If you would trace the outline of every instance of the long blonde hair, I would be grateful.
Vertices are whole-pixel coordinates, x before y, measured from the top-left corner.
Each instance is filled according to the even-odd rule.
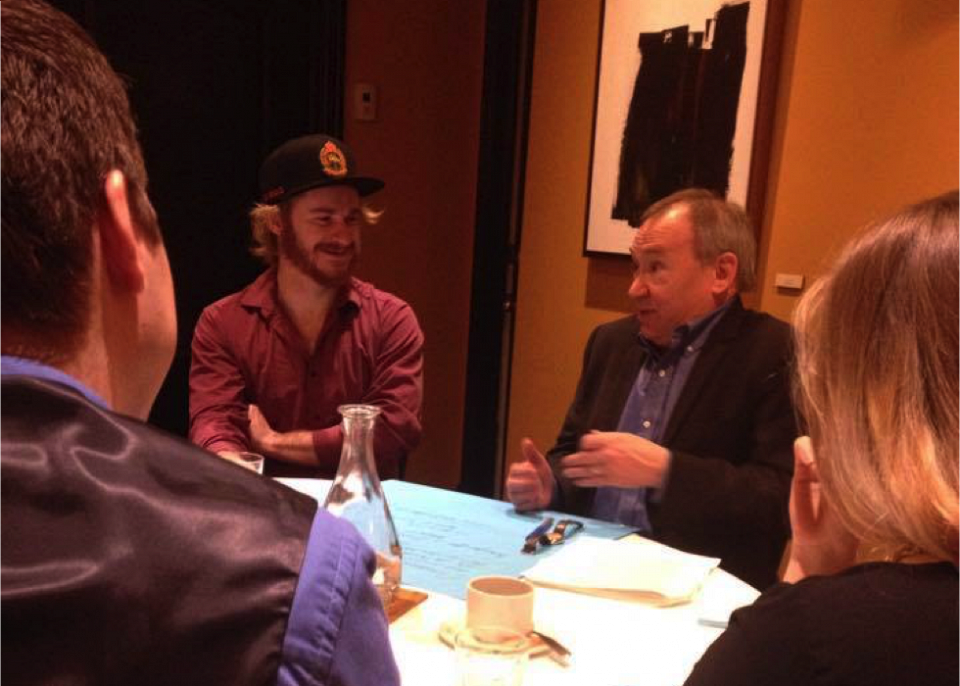
[[[861,541],[861,556],[870,559],[897,559],[917,552],[958,564],[958,327],[958,194],[952,192],[910,207],[859,235],[845,250],[830,272],[803,297],[795,314],[797,345],[796,403],[807,421],[821,476],[823,493],[844,525]]]

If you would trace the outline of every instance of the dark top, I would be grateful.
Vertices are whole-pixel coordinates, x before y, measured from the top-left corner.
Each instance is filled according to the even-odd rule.
[[[2,538],[2,676],[4,684],[362,684],[399,684],[382,608],[369,579],[374,567],[373,553],[350,524],[319,510],[314,500],[131,418],[113,413],[67,378],[60,383],[8,374],[4,363],[2,386]]]
[[[958,679],[958,573],[950,563],[922,564],[869,563],[829,577],[811,577],[794,585],[780,584],[765,592],[753,605],[734,612],[728,628],[700,659],[685,685],[690,686],[750,685],[755,686],[907,686],[956,686]]]
[[[659,497],[647,503],[654,539],[689,552],[721,558],[721,568],[762,590],[776,581],[776,573],[789,531],[787,507],[793,465],[792,444],[798,433],[789,387],[790,330],[787,324],[765,314],[744,309],[737,297],[713,329],[692,368],[664,430],[662,444],[672,451],[669,479]],[[577,391],[554,447],[547,454],[558,478],[562,493],[554,508],[590,515],[596,489],[576,487],[559,477],[558,462],[562,457],[578,450],[579,437],[590,430],[616,431],[625,402],[648,353],[640,343],[637,319],[628,317],[595,328],[587,344]]]
[[[198,322],[193,336],[190,378],[190,439],[209,451],[248,449],[247,405],[256,404],[272,428],[280,432],[310,430],[319,466],[305,466],[267,459],[264,472],[272,476],[333,478],[339,465],[342,442],[340,405],[358,403],[377,405],[381,411],[375,429],[374,450],[381,479],[397,477],[405,457],[417,447],[421,434],[422,366],[423,333],[409,304],[354,277],[333,306],[312,352],[278,301],[275,269],[267,271],[248,287],[205,308]]]

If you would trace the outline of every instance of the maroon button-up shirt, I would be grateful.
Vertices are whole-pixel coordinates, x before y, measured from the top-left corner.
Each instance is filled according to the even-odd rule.
[[[267,459],[266,472],[273,475],[332,477],[338,467],[342,440],[338,406],[347,403],[374,404],[382,409],[375,428],[374,449],[381,478],[396,477],[400,460],[418,445],[421,433],[422,363],[423,335],[411,307],[404,301],[353,278],[332,307],[312,354],[277,299],[276,271],[270,269],[245,289],[205,308],[194,332],[190,378],[190,439],[210,451],[248,449],[247,405],[256,403],[273,429],[280,432],[312,429],[319,469]]]

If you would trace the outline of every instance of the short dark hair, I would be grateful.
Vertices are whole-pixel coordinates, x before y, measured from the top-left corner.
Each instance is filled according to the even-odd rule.
[[[732,252],[737,258],[738,264],[736,280],[737,292],[748,292],[756,286],[756,240],[750,219],[742,207],[734,202],[728,201],[707,189],[691,188],[675,192],[648,207],[641,218],[641,222],[657,217],[676,205],[683,205],[688,211],[694,233],[694,249],[697,257],[703,264],[726,252]]]
[[[104,206],[103,187],[106,173],[115,168],[126,174],[133,222],[151,246],[161,242],[157,220],[146,194],[147,176],[125,87],[88,35],[67,16],[37,0],[4,0],[0,5],[0,68],[2,72],[2,227],[0,283],[3,330],[16,332],[15,342],[4,346],[4,352],[42,359],[70,355],[83,341],[88,321],[92,263],[92,232],[98,210]]]

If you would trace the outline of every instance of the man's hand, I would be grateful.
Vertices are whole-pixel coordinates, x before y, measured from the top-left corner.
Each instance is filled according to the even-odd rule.
[[[552,471],[547,461],[529,438],[524,438],[521,443],[523,459],[512,464],[509,469],[506,484],[507,497],[519,511],[543,509],[547,508],[553,500],[556,484]]]
[[[561,459],[560,466],[563,476],[579,487],[615,486],[620,487],[662,487],[670,459],[670,452],[665,448],[633,434],[616,432],[592,432],[580,438],[580,452],[571,454]]]
[[[308,430],[280,432],[274,430],[256,405],[250,404],[248,408],[250,450],[281,461],[297,464],[316,467],[318,462],[314,447],[312,432]]]
[[[797,438],[794,444],[795,469],[791,487],[790,504],[790,517],[793,537],[790,556],[783,581],[794,582],[811,575],[823,575],[836,573],[854,564],[859,541],[842,526],[828,502],[822,496],[819,473],[809,436]]]
[[[267,455],[273,452],[272,447],[277,434],[271,427],[262,413],[256,405],[252,404],[248,406],[249,431],[249,435],[251,450]]]

